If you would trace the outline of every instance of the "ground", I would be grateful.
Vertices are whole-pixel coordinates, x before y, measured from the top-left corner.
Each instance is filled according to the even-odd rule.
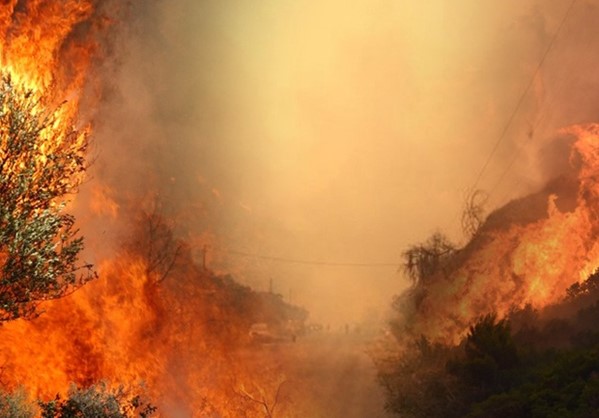
[[[277,389],[279,393],[273,417],[348,418],[385,418],[392,417],[383,410],[384,400],[382,388],[377,384],[375,367],[367,353],[370,339],[357,333],[341,331],[337,333],[322,332],[297,338],[295,342],[289,341],[270,344],[258,344],[243,353],[247,361],[262,364],[263,376],[271,376],[247,392],[256,397],[263,396],[269,406],[274,405]]]

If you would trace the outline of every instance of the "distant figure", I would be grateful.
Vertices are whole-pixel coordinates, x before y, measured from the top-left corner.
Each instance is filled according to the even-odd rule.
[[[345,334],[348,334],[349,332],[349,325],[347,324],[345,324]]]

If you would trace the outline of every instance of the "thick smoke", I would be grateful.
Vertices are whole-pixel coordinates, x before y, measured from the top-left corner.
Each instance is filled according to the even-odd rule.
[[[532,80],[535,85],[530,97],[536,101],[534,108],[516,107],[515,121],[523,115],[530,118],[526,142],[513,141],[512,157],[501,162],[507,167],[499,178],[506,183],[490,189],[491,197],[497,199],[497,192],[518,182],[525,186],[514,186],[522,196],[505,194],[512,199],[489,214],[486,221],[468,243],[438,257],[431,269],[418,274],[416,286],[397,300],[396,307],[405,314],[397,333],[412,331],[416,337],[421,333],[434,340],[458,342],[480,315],[496,312],[501,317],[509,314],[511,309],[522,309],[527,303],[536,309],[559,302],[566,297],[567,286],[586,280],[596,267],[594,212],[595,203],[593,178],[596,170],[596,125],[588,123],[596,120],[599,103],[591,92],[597,89],[597,76],[587,68],[592,67],[594,58],[590,52],[599,41],[598,37],[587,28],[599,23],[599,13],[594,3],[573,4],[551,18],[545,9],[535,8],[525,20],[545,43],[535,65],[540,70]],[[482,176],[481,186],[494,174],[491,169]],[[496,161],[503,161],[498,150]],[[430,241],[422,245],[434,248]],[[505,136],[507,143],[513,138]],[[420,262],[431,263],[421,258]]]
[[[568,5],[560,1],[489,5],[468,1],[449,4],[440,0],[423,6],[389,1],[359,2],[348,8],[342,2],[330,0],[315,8],[307,3],[228,2],[218,3],[179,0],[133,3],[113,45],[113,62],[98,70],[106,83],[96,126],[97,158],[91,174],[98,180],[83,192],[112,200],[101,221],[86,223],[93,233],[106,238],[122,228],[105,221],[115,209],[127,214],[143,195],[148,202],[159,196],[165,211],[177,218],[181,235],[196,237],[198,250],[207,244],[210,267],[233,272],[256,288],[267,290],[272,280],[274,291],[310,309],[316,321],[332,322],[335,326],[379,316],[390,295],[406,286],[391,267],[357,269],[311,266],[238,256],[234,251],[308,261],[399,263],[402,249],[439,228],[459,240],[459,215],[465,190],[471,187],[531,79],[532,84],[476,187],[490,191],[492,206],[534,190],[569,167],[565,151],[570,139],[561,137],[557,130],[570,124],[592,121],[599,105],[593,92],[597,82],[592,54],[598,42],[592,31],[598,15],[595,2],[577,2],[552,43]]]

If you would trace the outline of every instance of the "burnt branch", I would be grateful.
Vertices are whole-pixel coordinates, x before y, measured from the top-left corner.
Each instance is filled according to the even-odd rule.
[[[466,197],[462,214],[461,221],[462,231],[466,237],[471,238],[475,236],[486,219],[486,206],[489,196],[487,193],[479,189],[468,192]]]

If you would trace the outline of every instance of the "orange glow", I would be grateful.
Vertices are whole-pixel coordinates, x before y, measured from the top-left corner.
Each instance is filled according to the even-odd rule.
[[[67,298],[43,304],[44,314],[32,321],[15,320],[0,327],[0,363],[2,367],[2,389],[24,386],[34,398],[51,399],[61,392],[64,396],[71,382],[84,386],[104,380],[114,385],[144,385],[151,399],[169,416],[169,408],[185,409],[194,416],[217,413],[223,417],[238,417],[240,409],[250,415],[255,408],[237,388],[255,386],[258,380],[232,354],[239,339],[247,334],[240,323],[235,323],[227,317],[228,296],[218,291],[219,281],[195,265],[187,251],[184,265],[166,285],[158,286],[159,278],[150,261],[141,257],[137,247],[130,251],[123,250],[116,258],[102,262],[97,268],[100,278]],[[31,91],[32,100],[43,98],[34,110],[42,114],[52,112],[54,123],[41,136],[37,149],[40,168],[59,147],[68,147],[84,158],[91,127],[79,120],[81,99],[92,57],[98,51],[93,34],[103,23],[95,14],[92,1],[38,1],[18,2],[14,0],[0,6],[0,63],[5,74],[21,92]],[[94,186],[89,207],[95,213],[114,219],[122,213],[110,189],[102,184]],[[64,178],[72,192],[83,178]],[[213,189],[214,198],[220,199],[219,190]],[[210,237],[199,237],[204,246]],[[24,164],[15,160],[15,167]]]
[[[117,202],[113,198],[111,190],[107,187],[103,185],[96,185],[92,190],[92,199],[90,203],[90,208],[94,214],[101,215],[106,215],[113,219],[117,219],[119,211],[119,206]]]
[[[77,120],[79,103],[89,64],[96,47],[90,35],[94,30],[94,24],[89,21],[93,11],[91,1],[73,1],[55,2],[37,1],[19,2],[12,0],[0,5],[0,64],[2,68],[2,77],[8,77],[19,95],[28,95],[28,102],[35,103],[29,111],[42,117],[50,115],[53,123],[40,133],[36,159],[38,163],[34,175],[40,175],[47,162],[48,156],[67,150],[84,158],[90,128],[84,126]],[[73,190],[82,180],[82,173],[76,172],[75,165],[71,160],[71,165],[64,168],[65,173],[74,174],[62,180],[63,184],[56,186]],[[90,26],[84,29],[83,24]]]
[[[100,279],[91,283],[76,293],[64,299],[47,303],[44,315],[32,321],[17,320],[5,324],[0,330],[0,363],[4,367],[3,382],[9,389],[24,385],[34,396],[49,399],[60,393],[65,393],[71,382],[85,386],[103,380],[115,385],[144,386],[153,402],[161,407],[163,416],[169,416],[169,407],[175,404],[190,411],[191,416],[198,417],[215,410],[222,417],[237,417],[240,409],[251,415],[255,407],[238,389],[245,386],[262,389],[261,381],[274,378],[269,374],[252,372],[252,362],[243,361],[235,354],[239,340],[238,324],[231,321],[222,310],[226,303],[215,287],[218,283],[194,267],[185,268],[169,279],[169,285],[157,286],[145,260],[136,255],[124,254],[99,266]],[[191,260],[187,259],[185,264],[192,265]]]
[[[48,399],[65,392],[71,382],[84,386],[105,379],[111,384],[144,385],[165,416],[260,416],[250,398],[256,394],[268,395],[286,376],[265,373],[240,353],[238,340],[247,335],[244,315],[252,308],[238,305],[238,293],[226,294],[222,279],[212,276],[195,263],[187,247],[182,264],[161,286],[150,261],[133,251],[124,251],[97,266],[100,278],[68,297],[44,304],[45,314],[32,321],[13,321],[0,326],[0,383],[12,389],[23,384],[32,395]],[[264,137],[278,145],[262,155],[272,163],[264,176],[249,176],[248,183],[262,177],[270,179],[259,187],[278,191],[282,197],[299,194],[300,200],[282,198],[271,212],[297,213],[298,208],[313,208],[313,219],[332,229],[314,229],[320,238],[314,250],[328,247],[328,236],[350,237],[332,232],[335,227],[346,232],[367,214],[378,212],[371,207],[371,197],[405,194],[408,184],[423,196],[422,207],[433,206],[441,212],[445,196],[428,200],[416,180],[435,164],[440,153],[422,168],[416,159],[405,167],[395,162],[394,152],[388,152],[382,164],[372,150],[397,137],[410,138],[398,154],[412,155],[412,143],[428,143],[414,133],[426,124],[430,139],[447,129],[449,116],[430,124],[428,110],[412,121],[412,116],[394,103],[398,99],[387,91],[406,89],[406,97],[420,97],[409,76],[399,79],[404,59],[392,55],[393,66],[388,70],[387,51],[396,47],[388,38],[387,28],[404,27],[390,18],[383,26],[373,15],[372,26],[384,29],[377,36],[376,48],[365,45],[357,56],[351,49],[337,57],[330,52],[351,41],[317,34],[310,26],[291,35],[298,48],[278,44],[277,48],[302,56],[317,50],[316,59],[299,65],[288,59],[256,59],[256,72],[262,71],[262,62],[272,62],[276,77],[262,76],[271,87],[260,96],[263,105],[277,104],[277,112],[264,111],[273,125]],[[568,286],[585,278],[599,266],[599,244],[595,244],[599,220],[595,213],[599,205],[599,124],[567,130],[577,137],[571,164],[579,164],[577,205],[570,212],[558,208],[559,194],[548,193],[546,215],[531,223],[506,223],[486,229],[460,253],[459,264],[450,275],[430,284],[420,314],[409,318],[409,325],[436,340],[457,341],[476,317],[491,310],[503,315],[528,303],[538,308],[559,300]],[[84,157],[92,126],[81,120],[81,105],[93,57],[99,53],[95,34],[106,21],[95,13],[93,0],[27,1],[8,0],[0,5],[0,66],[21,91],[31,90],[34,98],[44,98],[36,112],[53,112],[55,122],[41,137],[38,148],[40,169],[59,147],[68,147]],[[113,220],[122,217],[126,209],[109,186],[94,184],[88,206],[93,213]],[[235,200],[244,213],[260,215],[259,199],[234,196],[225,188],[211,187],[202,176],[198,182],[210,190],[212,200],[222,205]],[[365,178],[348,176],[347,183],[333,181],[348,172],[370,173],[375,166],[397,168],[397,178],[366,186]],[[206,257],[209,266],[220,257],[214,234],[204,232],[186,240],[192,248],[211,248]],[[419,54],[417,61],[427,79],[437,79],[436,61],[445,60],[443,54]],[[365,147],[357,147],[358,165],[339,150],[347,137]],[[415,44],[428,44],[430,29],[438,27],[436,16],[426,13],[430,21]],[[385,113],[398,113],[409,128],[385,125]],[[289,216],[291,226],[310,231],[310,223],[302,216]],[[338,139],[320,153],[321,143],[312,130]],[[342,194],[354,181],[373,194]],[[345,204],[350,209],[342,216],[321,209]],[[338,281],[318,278],[338,296],[341,287]],[[434,94],[423,88],[436,108],[449,107]],[[392,73],[393,86],[386,85],[387,77],[365,77],[369,73]],[[304,170],[308,155],[317,157],[316,169]],[[367,78],[372,79],[370,88],[347,88]],[[353,70],[339,78],[333,69],[341,65]],[[67,178],[71,191],[83,181],[83,177]],[[297,92],[275,91],[276,86],[296,85]],[[364,248],[372,247],[372,255],[379,251],[365,233]],[[496,111],[492,102],[482,125],[493,118]],[[286,101],[294,102],[289,115],[278,106]],[[339,20],[337,4],[328,11],[332,20]],[[330,95],[319,87],[335,79]],[[315,26],[328,30],[331,23],[325,18]],[[382,221],[378,227],[391,237],[391,228]],[[368,112],[352,102],[373,104]],[[341,22],[343,27],[356,28],[352,19]],[[168,413],[170,407],[186,409],[182,414]],[[350,8],[350,16],[362,16],[360,9]],[[367,299],[365,292],[356,291],[357,299]],[[233,320],[227,309],[239,309]],[[289,64],[289,80],[281,75]],[[137,95],[131,94],[129,99],[139,106]],[[194,217],[206,209],[193,207]],[[295,137],[311,139],[294,144]],[[300,158],[277,158],[278,154]]]
[[[585,280],[599,265],[599,245],[596,241],[596,231],[599,226],[599,220],[595,213],[599,203],[599,188],[596,180],[599,173],[599,125],[569,127],[564,133],[578,137],[572,151],[571,162],[580,161],[577,179],[578,191],[575,207],[571,210],[560,210],[556,203],[560,196],[551,193],[546,196],[547,214],[536,221],[522,224],[504,219],[508,207],[498,210],[494,215],[494,227],[487,224],[473,240],[457,256],[464,261],[447,277],[440,278],[427,287],[427,296],[419,312],[423,315],[415,315],[414,327],[434,339],[458,342],[470,325],[478,316],[495,311],[502,317],[515,307],[520,309],[527,304],[540,308],[559,301],[565,296],[566,289],[575,282]],[[525,207],[528,198],[523,198]]]
[[[4,71],[8,72],[17,84],[40,93],[51,87],[59,100],[68,97],[72,102],[71,111],[76,110],[76,101],[85,79],[86,71],[94,46],[89,39],[77,39],[73,32],[75,27],[90,17],[92,13],[92,1],[65,1],[59,2],[29,1],[20,6],[20,10],[16,10],[17,0],[10,0],[1,7],[0,15],[2,17],[0,25],[1,49],[1,63]]]

